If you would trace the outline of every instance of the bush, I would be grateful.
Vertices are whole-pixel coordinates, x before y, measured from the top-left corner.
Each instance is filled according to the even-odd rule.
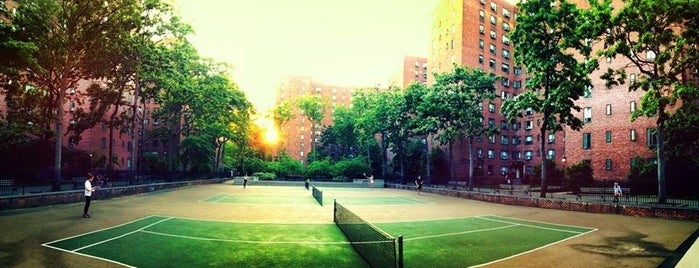
[[[253,176],[257,177],[261,180],[273,180],[277,177],[276,176],[274,173],[264,172],[255,172],[257,173],[253,173]]]

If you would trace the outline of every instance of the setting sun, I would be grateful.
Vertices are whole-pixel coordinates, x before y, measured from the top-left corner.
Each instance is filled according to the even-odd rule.
[[[271,120],[265,118],[261,118],[256,121],[256,124],[263,130],[264,134],[264,139],[265,143],[272,145],[276,144],[278,142],[279,138],[279,137],[278,133],[274,124]]]

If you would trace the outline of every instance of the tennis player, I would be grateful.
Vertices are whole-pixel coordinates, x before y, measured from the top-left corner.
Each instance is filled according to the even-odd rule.
[[[364,172],[363,174],[368,180],[369,185],[372,190],[374,189],[374,178],[373,174],[370,174],[370,176],[367,176]]]
[[[88,214],[91,200],[91,194],[97,189],[92,187],[92,182],[94,178],[94,177],[91,173],[87,173],[87,178],[84,184],[85,189],[84,193],[85,199],[84,212],[83,217],[86,218],[90,218],[90,215]]]
[[[422,189],[423,184],[424,182],[422,178],[420,177],[422,176],[418,176],[417,180],[415,181],[416,189],[416,190],[418,194],[419,195]]]

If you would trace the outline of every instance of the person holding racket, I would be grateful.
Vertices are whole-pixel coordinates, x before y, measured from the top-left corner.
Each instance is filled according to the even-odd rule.
[[[415,180],[416,190],[418,194],[419,196],[424,182],[423,180],[420,175],[419,177],[418,175],[416,182]]]
[[[90,205],[92,192],[94,192],[97,188],[92,186],[92,182],[94,178],[94,177],[91,173],[87,173],[87,178],[84,184],[85,188],[84,197],[85,195],[85,201],[83,217],[86,218],[90,218],[90,216],[88,213]]]

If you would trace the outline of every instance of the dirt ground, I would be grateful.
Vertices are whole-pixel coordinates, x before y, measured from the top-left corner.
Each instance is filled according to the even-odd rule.
[[[92,219],[82,219],[82,203],[50,206],[27,209],[0,211],[0,267],[122,267],[100,260],[43,247],[44,243],[110,227],[152,215],[163,215],[190,218],[245,222],[284,223],[332,223],[332,196],[405,196],[429,203],[420,205],[348,206],[357,214],[371,222],[388,222],[454,218],[490,214],[553,223],[596,228],[592,233],[533,251],[516,257],[491,264],[487,267],[657,267],[685,240],[699,227],[697,222],[563,211],[502,205],[425,193],[419,195],[412,191],[393,189],[359,189],[323,188],[326,205],[242,204],[203,202],[203,200],[218,194],[290,196],[312,195],[308,191],[300,187],[262,186],[250,185],[244,190],[241,185],[223,184],[197,186],[100,201],[98,192],[91,208]]]

